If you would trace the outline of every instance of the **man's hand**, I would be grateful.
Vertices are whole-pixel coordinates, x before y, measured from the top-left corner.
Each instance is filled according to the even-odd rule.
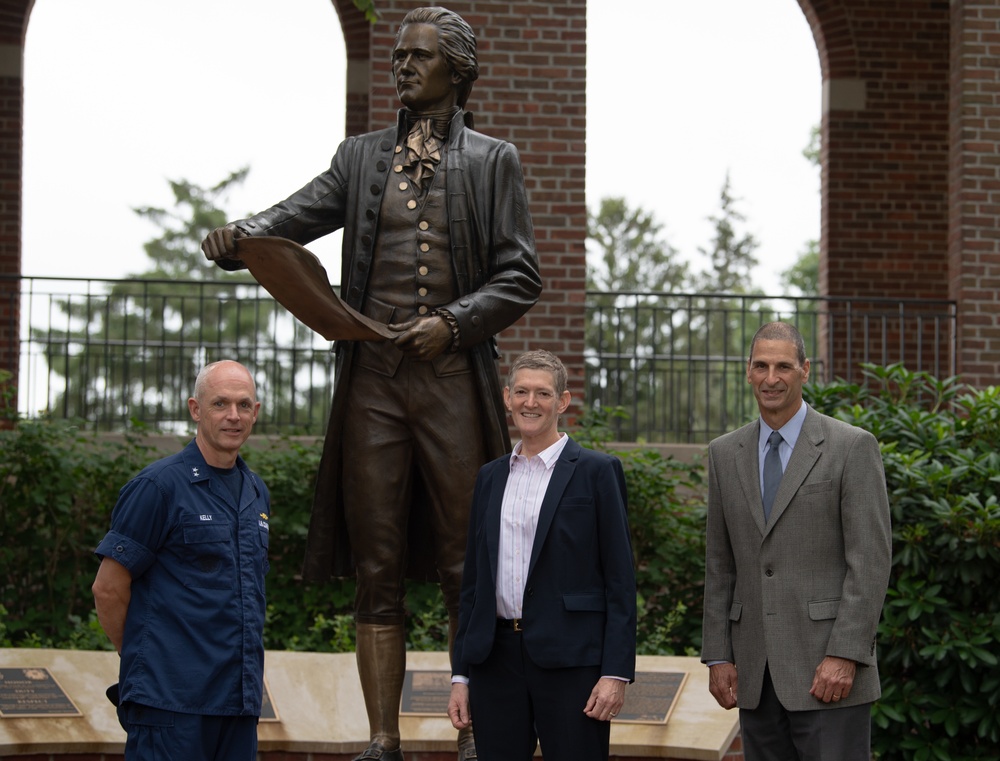
[[[856,673],[857,665],[855,661],[827,655],[816,670],[810,693],[819,700],[825,703],[836,702],[847,698],[851,691]]]
[[[583,712],[589,717],[601,721],[609,721],[618,715],[624,701],[626,682],[622,680],[605,677],[601,677],[591,692]]]
[[[235,251],[235,239],[247,237],[245,233],[231,223],[214,230],[206,236],[201,245],[204,254],[209,261],[216,261],[226,258],[236,258]]]
[[[737,669],[733,663],[720,663],[710,667],[710,691],[721,707],[729,710],[735,707],[737,703]]]
[[[423,317],[400,324],[392,324],[388,327],[399,334],[391,339],[395,346],[401,350],[408,357],[421,360],[430,360],[442,354],[450,345],[452,341],[452,332],[444,317],[436,316]]]
[[[469,698],[469,688],[467,684],[457,682],[452,684],[451,693],[447,711],[453,725],[457,729],[463,729],[471,725],[472,721]]]

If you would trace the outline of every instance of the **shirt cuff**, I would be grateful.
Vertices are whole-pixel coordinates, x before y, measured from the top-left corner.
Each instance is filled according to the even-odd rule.
[[[452,675],[451,680],[451,684],[462,684],[469,685],[469,677],[462,675]]]

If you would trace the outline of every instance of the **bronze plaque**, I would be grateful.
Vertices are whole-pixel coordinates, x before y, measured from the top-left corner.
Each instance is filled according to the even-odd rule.
[[[451,690],[451,675],[449,671],[415,671],[407,670],[404,679],[400,715],[423,716],[437,716],[446,717]]]
[[[67,717],[82,716],[80,711],[46,668],[0,668],[0,718],[53,717]]]
[[[679,695],[688,677],[687,672],[637,672],[635,682],[627,687],[623,706],[615,722],[630,723],[666,724],[675,706]]]
[[[666,724],[688,676],[687,672],[638,672],[634,683],[627,687],[624,705],[615,722],[630,723]],[[445,671],[407,671],[405,675],[400,715],[417,716],[446,716],[451,687],[451,674]]]

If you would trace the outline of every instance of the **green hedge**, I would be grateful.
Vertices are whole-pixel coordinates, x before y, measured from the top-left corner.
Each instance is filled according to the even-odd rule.
[[[993,387],[980,391],[967,390],[955,379],[938,380],[896,365],[885,368],[866,366],[867,387],[840,383],[809,389],[809,401],[815,408],[870,430],[881,442],[893,520],[893,568],[879,632],[879,662],[884,696],[874,707],[874,749],[880,758],[953,761],[996,759],[1000,740],[1000,511],[997,500],[1000,486],[1000,389]]]
[[[1000,509],[1000,389],[967,390],[954,379],[939,380],[896,367],[867,367],[867,386],[838,383],[805,389],[812,406],[872,431],[881,442],[893,515],[894,570],[879,632],[883,698],[874,706],[874,746],[879,758],[954,761],[995,758],[1000,739]],[[86,434],[70,423],[56,420],[22,420],[10,430],[0,430],[0,598],[0,646],[109,647],[93,616],[90,586],[98,564],[91,552],[106,531],[119,487],[155,455],[132,436],[117,444]],[[700,647],[701,603],[704,568],[704,511],[700,464],[687,465],[647,449],[620,452],[628,482],[639,597],[639,652],[646,654],[696,654]],[[306,536],[313,481],[320,455],[320,445],[278,440],[246,449],[246,458],[272,490],[273,512],[266,637],[268,649],[347,651],[353,649],[352,582],[310,585],[297,578]],[[446,647],[446,618],[438,589],[432,585],[411,585],[408,595],[410,648],[441,651]],[[585,417],[576,437],[589,447],[609,448],[608,412]]]

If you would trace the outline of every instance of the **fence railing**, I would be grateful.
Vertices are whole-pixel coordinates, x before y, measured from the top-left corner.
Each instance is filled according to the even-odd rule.
[[[234,356],[252,368],[268,404],[257,423],[259,432],[323,433],[329,410],[334,373],[332,345],[296,321],[253,281],[93,280],[87,279],[21,278],[19,410],[29,416],[45,410],[52,415],[84,419],[96,430],[119,430],[138,423],[163,431],[187,431],[190,424],[185,401],[196,369],[212,360]],[[696,294],[587,292],[584,402],[590,408],[621,408],[626,415],[611,419],[619,441],[704,442],[745,422],[755,414],[754,399],[745,378],[746,353],[752,333],[765,322],[781,318],[797,325],[806,339],[813,381],[850,376],[861,361],[883,365],[899,362],[944,378],[955,373],[956,308],[953,302]]]
[[[777,319],[795,324],[802,333],[811,362],[810,380],[825,382],[840,378],[862,383],[861,363],[884,365],[896,363],[943,378],[956,373],[956,307],[954,302],[820,297],[773,297],[760,295],[587,292],[585,398],[589,406],[621,408],[626,415],[611,420],[616,439],[623,441],[704,443],[747,422],[757,414],[754,397],[744,374],[752,334],[763,324]]]

